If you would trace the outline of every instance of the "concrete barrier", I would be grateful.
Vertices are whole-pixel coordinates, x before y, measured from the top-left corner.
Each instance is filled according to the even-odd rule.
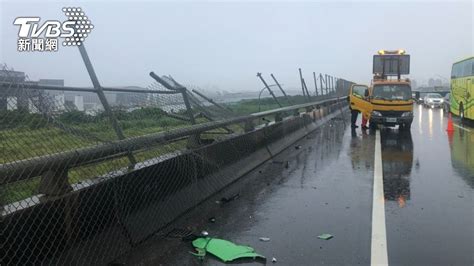
[[[343,101],[337,104],[310,111],[222,141],[167,158],[159,162],[76,190],[63,196],[39,201],[32,205],[16,211],[2,214],[0,223],[5,229],[1,239],[3,244],[0,257],[8,259],[1,264],[37,264],[41,263],[64,264],[104,264],[128,250],[136,244],[146,239],[180,215],[233,182],[286,148],[347,108],[347,102]]]

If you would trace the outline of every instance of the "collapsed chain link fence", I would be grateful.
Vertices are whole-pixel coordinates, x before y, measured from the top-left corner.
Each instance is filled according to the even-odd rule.
[[[258,127],[265,127],[285,116],[292,116],[297,108],[271,113],[251,116],[257,109],[256,100],[230,105],[217,103],[192,86],[182,86],[170,77],[151,74],[154,80],[146,89],[127,87],[119,89],[103,88],[104,98],[93,88],[71,88],[50,80],[30,81],[24,73],[15,71],[4,65],[0,72],[0,264],[104,264],[151,236],[161,228],[187,210],[227,185],[242,171],[242,165],[252,165],[244,159],[264,145],[255,137],[250,138],[245,135]],[[309,100],[316,101],[346,94],[351,83],[341,79],[327,93],[315,94]],[[301,109],[309,108],[307,97],[295,96],[283,106],[302,104]],[[270,97],[258,101],[258,109],[266,110],[278,107]],[[271,133],[266,132],[262,138],[270,138]],[[285,102],[279,93],[280,102]]]

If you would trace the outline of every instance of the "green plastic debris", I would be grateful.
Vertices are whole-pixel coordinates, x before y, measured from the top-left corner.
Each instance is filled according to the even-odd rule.
[[[326,234],[322,234],[318,236],[319,239],[328,240],[334,237],[332,236],[334,235],[328,234],[324,233]]]
[[[220,259],[225,262],[233,261],[233,260],[241,258],[260,258],[265,259],[265,257],[255,252],[254,248],[247,246],[237,245],[229,241],[215,238],[205,237],[207,238],[198,238],[192,241],[193,246],[195,247],[198,253],[191,253],[196,256],[203,257],[207,251]]]

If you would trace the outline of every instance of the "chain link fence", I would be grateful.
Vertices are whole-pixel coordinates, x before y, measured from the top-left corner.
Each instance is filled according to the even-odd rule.
[[[247,159],[273,139],[282,138],[301,127],[302,120],[295,120],[283,128],[276,123],[301,111],[307,111],[326,106],[345,103],[338,100],[322,100],[346,94],[351,83],[340,79],[331,90],[309,99],[316,102],[309,105],[307,97],[293,97],[286,105],[301,103],[300,106],[283,107],[277,112],[252,114],[241,110],[256,110],[255,101],[248,101],[246,107],[217,103],[192,86],[182,86],[171,77],[150,74],[154,81],[146,88],[129,87],[119,88],[75,88],[62,86],[51,81],[30,81],[24,73],[13,70],[4,65],[0,72],[0,230],[1,247],[0,264],[104,264],[156,233],[161,228],[187,210],[227,185],[255,163]],[[274,102],[262,99],[264,105],[273,107]],[[269,128],[260,132],[255,128]]]

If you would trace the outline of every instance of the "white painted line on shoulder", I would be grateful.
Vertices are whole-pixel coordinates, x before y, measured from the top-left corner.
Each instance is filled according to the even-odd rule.
[[[458,125],[453,123],[454,126],[464,130],[468,132],[471,132],[471,130],[462,126]]]
[[[372,216],[371,252],[371,265],[388,265],[388,261],[387,242],[386,233],[385,210],[384,206],[385,202],[383,184],[383,169],[382,162],[381,141],[380,132],[378,129],[376,133],[375,145],[374,172],[373,193]]]

